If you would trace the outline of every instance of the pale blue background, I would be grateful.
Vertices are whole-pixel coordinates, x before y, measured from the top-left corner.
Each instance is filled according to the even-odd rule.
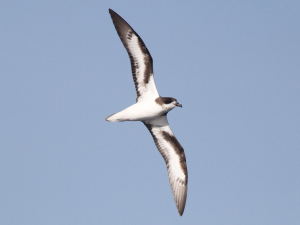
[[[2,225],[119,224],[146,224],[265,225],[300,224],[300,1],[290,1],[77,1],[3,1],[0,8],[0,218]],[[168,117],[172,130],[185,149],[189,174],[189,185],[187,203],[183,217],[179,217],[172,197],[164,161],[159,154],[147,129],[139,122],[109,123],[104,120],[107,116],[135,103],[135,93],[128,56],[115,30],[107,8],[112,8],[129,22],[143,39],[151,53],[154,60],[155,81],[160,94],[177,98],[184,108],[175,108]]]

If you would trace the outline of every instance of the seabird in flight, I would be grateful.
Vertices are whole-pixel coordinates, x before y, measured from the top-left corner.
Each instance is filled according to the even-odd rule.
[[[169,97],[162,97],[159,95],[155,85],[153,73],[153,61],[149,51],[141,38],[126,21],[115,12],[113,10],[109,9],[110,14],[117,32],[129,56],[131,63],[131,68],[137,96],[135,104],[121,111],[111,115],[106,118],[106,121],[114,122],[131,121],[139,121],[143,122],[150,132],[158,149],[165,161],[167,167],[169,179],[175,203],[180,216],[183,214],[186,202],[187,194],[188,175],[184,150],[183,148],[174,135],[169,126],[166,115],[171,110],[177,106],[182,107],[175,98]]]

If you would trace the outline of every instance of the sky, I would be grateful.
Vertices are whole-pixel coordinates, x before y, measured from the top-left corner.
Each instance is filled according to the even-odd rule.
[[[2,0],[0,11],[0,224],[15,225],[36,225],[131,224],[264,225],[300,224],[300,26],[299,1],[210,1],[120,1],[12,1]],[[141,122],[108,123],[106,117],[135,103],[136,96],[131,73],[129,58],[116,32],[108,12],[109,7],[121,15],[143,39],[153,58],[155,83],[161,96],[176,98],[184,107],[172,110],[167,116],[172,130],[185,150],[189,177],[186,208],[182,218],[178,215],[171,191],[165,164],[155,145],[149,132]]]

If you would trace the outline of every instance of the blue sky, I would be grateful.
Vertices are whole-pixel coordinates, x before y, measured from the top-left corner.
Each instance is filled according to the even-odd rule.
[[[40,224],[200,224],[207,225],[220,224],[231,225],[300,224],[300,30],[299,1],[188,1],[67,1],[2,1],[0,13],[0,224]],[[184,107],[175,109],[168,114],[168,119],[173,131],[185,150],[189,175],[189,183],[187,203],[183,216],[179,217],[173,200],[163,159],[158,152],[148,131],[141,122],[108,123],[104,120],[107,116],[135,103],[135,93],[128,56],[116,32],[107,9],[112,8],[126,20],[143,39],[153,58],[156,85],[161,96],[175,97]]]

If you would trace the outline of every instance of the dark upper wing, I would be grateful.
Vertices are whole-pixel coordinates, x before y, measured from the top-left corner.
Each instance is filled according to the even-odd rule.
[[[127,51],[130,58],[133,78],[135,85],[137,96],[137,101],[141,101],[148,98],[155,98],[159,97],[154,81],[153,72],[153,61],[151,56],[143,41],[139,36],[126,21],[115,12],[113,10],[109,9],[110,14],[118,34]]]
[[[168,124],[166,116],[162,116],[156,119],[143,122],[150,132],[159,151],[163,157],[167,166],[169,178],[170,183],[173,194],[174,200],[178,211],[180,215],[182,215],[185,207],[187,195],[187,190],[188,176],[185,156],[184,151],[182,147],[172,132]]]

